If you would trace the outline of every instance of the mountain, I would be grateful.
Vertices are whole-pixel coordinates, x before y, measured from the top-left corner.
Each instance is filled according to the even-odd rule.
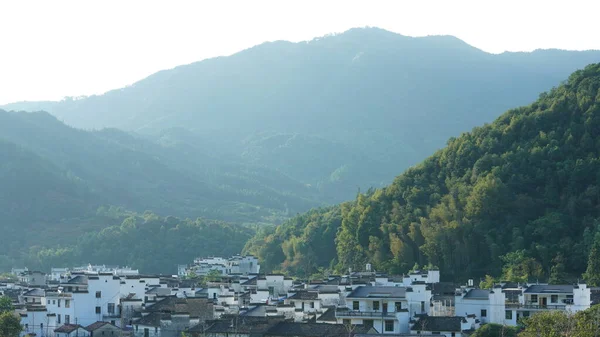
[[[451,36],[407,37],[376,28],[361,28],[300,43],[280,41],[265,43],[227,57],[219,57],[158,72],[132,85],[97,96],[69,98],[59,102],[22,102],[4,106],[7,110],[47,111],[69,125],[86,129],[117,128],[160,137],[165,130],[185,128],[195,134],[191,139],[206,139],[208,143],[190,143],[206,152],[227,153],[243,163],[263,165],[317,189],[322,201],[339,202],[352,198],[359,188],[381,187],[390,182],[397,173],[415,164],[445,144],[446,139],[496,118],[502,111],[532,101],[539,93],[559,84],[572,72],[600,59],[600,51],[579,52],[555,50],[540,50],[529,53],[488,54]]]
[[[247,245],[245,251],[257,254],[268,269],[281,269],[308,276],[321,268],[362,270],[365,263],[372,263],[376,271],[405,272],[416,264],[438,266],[448,279],[459,280],[488,274],[518,280],[537,279],[541,281],[561,270],[577,277],[586,270],[586,262],[591,248],[600,235],[600,64],[593,64],[572,74],[565,83],[542,95],[532,104],[507,111],[493,122],[449,140],[446,147],[397,177],[391,185],[359,195],[354,201],[300,215],[274,229],[261,230]]]
[[[173,214],[186,217],[200,216],[238,222],[272,221],[274,215],[285,217],[288,211],[295,212],[308,209],[319,204],[312,198],[310,188],[278,172],[259,166],[252,166],[205,154],[198,148],[182,142],[162,140],[162,144],[114,129],[106,129],[99,131],[85,131],[68,127],[47,113],[11,113],[0,110],[0,134],[3,139],[23,147],[50,162],[65,175],[78,182],[97,197],[98,203],[117,205],[135,211],[151,210],[163,214]]]
[[[320,205],[315,190],[279,172],[257,164],[240,163],[224,154],[206,153],[196,144],[199,140],[180,131],[174,138],[175,129],[166,131],[159,136],[149,138],[113,129],[86,131],[67,126],[46,112],[29,113],[0,111],[0,223],[2,230],[0,245],[8,249],[0,253],[0,269],[12,267],[7,261],[24,261],[31,254],[58,247],[70,247],[81,240],[82,235],[102,231],[107,227],[120,225],[131,213],[143,213],[148,210],[161,214],[194,219],[199,217],[237,223],[277,223],[293,214]],[[237,253],[241,248],[245,240],[238,242]],[[108,208],[114,210],[107,213],[99,210]],[[212,255],[220,251],[206,251]]]

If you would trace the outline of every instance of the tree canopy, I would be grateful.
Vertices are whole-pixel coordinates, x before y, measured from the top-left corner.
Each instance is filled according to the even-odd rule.
[[[585,271],[589,254],[592,272],[598,260],[594,254],[594,236],[599,233],[600,179],[600,65],[594,64],[572,74],[564,84],[542,95],[530,105],[507,111],[494,122],[449,140],[446,147],[401,175],[388,187],[359,194],[354,201],[302,215],[249,242],[246,251],[264,252],[273,268],[284,268],[302,273],[313,272],[319,267],[329,267],[329,261],[334,260],[338,270],[364,268],[364,263],[371,263],[378,271],[405,272],[416,263],[423,265],[430,263],[439,266],[445,277],[456,280],[485,275],[504,276],[514,280],[547,280],[553,273],[556,280],[564,278],[565,274],[580,275]],[[300,268],[294,262],[297,256],[305,258],[316,242],[327,248],[327,258],[310,260]],[[318,235],[325,232],[336,234],[334,239]],[[295,249],[277,249],[278,245]]]

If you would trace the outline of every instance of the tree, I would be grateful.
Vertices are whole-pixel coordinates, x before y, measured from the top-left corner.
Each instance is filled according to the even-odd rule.
[[[564,262],[565,262],[564,256],[560,253],[552,260],[553,264],[551,268],[549,282],[551,284],[563,284],[567,282],[566,279],[565,266]]]
[[[545,312],[539,312],[523,320],[524,328],[520,334],[519,332],[519,337],[557,337],[570,336],[575,329],[576,324],[572,315],[564,311],[547,311]]]
[[[583,277],[587,284],[591,286],[596,286],[600,285],[600,238],[597,234],[596,236],[588,257],[588,263],[586,271],[583,275]]]
[[[14,314],[15,313],[9,312],[5,312],[0,314],[0,337],[18,337],[20,332],[21,332],[22,328],[19,317]]]
[[[576,333],[576,337],[595,337],[600,336],[600,305],[596,305],[584,311],[579,312],[575,315]]]
[[[8,312],[12,312],[14,308],[13,309],[12,301],[9,297],[3,296],[1,296],[0,299],[0,313]]]
[[[492,289],[496,281],[492,276],[488,275],[486,275],[484,280],[481,281],[479,287],[482,289]]]
[[[541,278],[543,275],[542,267],[540,263],[533,258],[527,256],[525,250],[521,250],[509,253],[501,257],[501,258],[504,263],[502,279],[514,282],[528,282],[530,278]]]
[[[474,337],[517,337],[518,328],[514,327],[497,324],[490,323],[482,326],[474,332],[471,336]]]

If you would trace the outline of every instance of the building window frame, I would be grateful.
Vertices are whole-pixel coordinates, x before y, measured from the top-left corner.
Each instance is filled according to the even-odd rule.
[[[387,332],[393,332],[394,330],[394,320],[385,320],[384,327],[384,331]]]

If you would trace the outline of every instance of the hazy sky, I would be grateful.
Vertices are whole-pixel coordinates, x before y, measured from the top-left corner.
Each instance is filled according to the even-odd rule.
[[[26,1],[0,1],[0,104],[23,100],[58,100],[65,96],[98,94],[133,83],[157,71],[215,56],[231,54],[265,41],[280,40],[300,41],[335,32],[342,32],[353,27],[375,26],[409,36],[440,35],[454,35],[472,45],[489,52],[528,51],[539,48],[584,49],[600,49],[600,39],[597,16],[600,11],[600,1],[592,0],[549,1],[527,0],[485,0],[337,1],[288,1],[284,0],[196,1],[136,1],[128,0],[66,1],[56,0]]]

